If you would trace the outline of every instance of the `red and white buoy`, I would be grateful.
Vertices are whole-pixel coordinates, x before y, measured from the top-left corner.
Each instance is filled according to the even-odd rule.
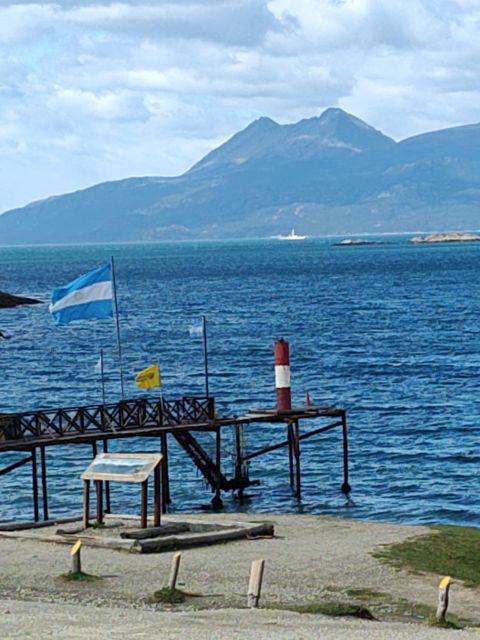
[[[274,350],[275,360],[275,380],[276,388],[277,408],[278,412],[291,411],[291,406],[290,371],[289,344],[282,337],[275,342]]]

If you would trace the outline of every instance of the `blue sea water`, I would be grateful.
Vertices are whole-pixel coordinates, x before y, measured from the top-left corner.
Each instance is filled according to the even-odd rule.
[[[165,397],[203,393],[202,344],[189,336],[188,328],[202,313],[208,317],[210,385],[220,411],[240,414],[244,409],[274,404],[273,341],[281,335],[290,341],[293,400],[303,403],[307,389],[315,402],[335,404],[348,410],[352,493],[348,500],[339,490],[342,480],[341,433],[336,430],[302,444],[303,498],[301,503],[290,495],[286,449],[252,460],[250,476],[261,480],[261,486],[250,490],[251,499],[242,505],[227,496],[226,510],[305,512],[400,522],[478,524],[480,515],[480,395],[480,244],[413,246],[403,238],[391,238],[386,245],[336,248],[331,240],[308,240],[301,242],[258,241],[67,247],[0,248],[0,290],[47,299],[52,289],[115,257],[128,398],[143,395],[134,385],[134,373],[152,362],[161,361]],[[0,412],[94,403],[101,400],[100,380],[95,368],[101,347],[105,352],[107,372],[107,401],[120,398],[113,324],[109,319],[55,327],[45,305],[0,311],[0,328],[12,337],[0,343]],[[81,484],[79,477],[92,455],[89,445],[47,448],[51,515],[78,513],[81,507]],[[171,442],[172,509],[191,511],[212,498],[188,457]],[[0,521],[32,517],[30,470],[25,467],[0,479]],[[279,426],[255,425],[247,429],[247,447],[252,449],[284,436]],[[116,485],[113,490],[114,507],[121,511],[138,509],[138,489]],[[158,450],[158,440],[118,440],[112,447],[118,451]],[[18,459],[21,453],[0,454],[0,468]],[[227,472],[232,470],[229,441],[223,462]]]

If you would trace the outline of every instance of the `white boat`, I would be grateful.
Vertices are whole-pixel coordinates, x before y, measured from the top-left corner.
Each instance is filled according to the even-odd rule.
[[[283,235],[276,236],[278,240],[304,240],[309,236],[295,234],[295,232],[293,228],[292,227],[291,233],[285,236]]]

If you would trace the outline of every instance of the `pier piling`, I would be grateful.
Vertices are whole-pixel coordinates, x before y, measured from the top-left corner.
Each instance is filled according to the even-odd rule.
[[[34,521],[37,522],[39,521],[39,502],[38,487],[37,464],[37,459],[36,448],[32,448],[32,483],[33,499]]]
[[[43,513],[44,519],[46,522],[49,518],[48,505],[48,497],[47,478],[46,455],[46,451],[45,446],[40,447],[41,461],[41,475],[42,491]]]
[[[103,506],[103,482],[98,480],[95,481],[96,493],[96,521],[99,525],[103,524],[104,515]]]
[[[348,436],[346,418],[345,411],[342,416],[342,427],[343,449],[343,461],[344,477],[344,481],[341,487],[341,491],[345,494],[348,494],[351,490],[349,482],[349,473],[348,450]]]
[[[160,449],[163,456],[163,462],[161,466],[162,482],[162,512],[166,514],[168,505],[171,504],[169,472],[168,445],[167,434],[165,431],[160,434],[160,442],[161,446]]]
[[[83,505],[83,525],[86,530],[89,526],[90,510],[90,480],[84,480]]]
[[[301,499],[301,477],[300,454],[300,433],[299,422],[297,419],[294,424],[293,432],[294,434],[294,442],[295,464],[296,468],[295,491],[295,496],[299,499]]]
[[[106,480],[105,485],[105,513],[110,514],[111,512],[111,503],[110,486],[110,482]],[[107,439],[103,439],[103,451],[104,453],[108,453],[108,441]]]

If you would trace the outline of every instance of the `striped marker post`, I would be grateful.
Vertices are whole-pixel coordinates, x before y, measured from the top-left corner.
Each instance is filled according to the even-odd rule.
[[[70,552],[72,559],[72,569],[71,573],[75,575],[82,573],[81,566],[81,547],[82,545],[81,540],[77,540],[77,541],[72,548]]]
[[[287,412],[291,411],[290,367],[289,348],[289,344],[282,337],[275,342],[274,350],[275,360],[275,382],[276,386],[277,412]]]

